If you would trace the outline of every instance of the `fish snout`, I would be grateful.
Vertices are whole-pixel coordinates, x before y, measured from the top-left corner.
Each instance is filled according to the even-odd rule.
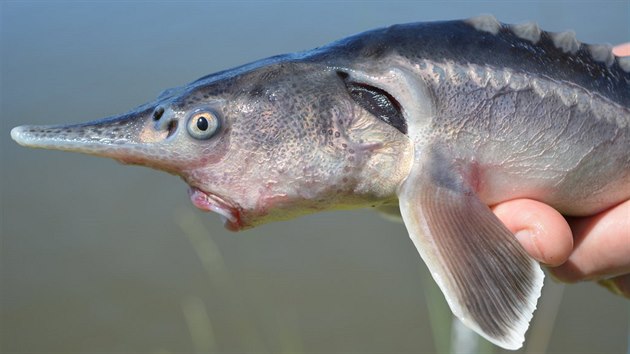
[[[16,127],[11,130],[11,137],[20,145],[37,148],[71,151],[112,158],[128,163],[137,163],[142,164],[146,161],[154,160],[161,154],[166,153],[160,143],[174,135],[178,127],[177,120],[165,118],[163,107],[149,107],[145,105],[127,113],[85,123],[66,125],[29,125]]]

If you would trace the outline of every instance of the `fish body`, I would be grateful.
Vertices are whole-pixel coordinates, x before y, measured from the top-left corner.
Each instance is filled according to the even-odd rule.
[[[541,288],[544,274],[487,206],[517,198],[531,198],[547,203],[566,215],[589,216],[630,198],[630,59],[612,56],[610,46],[580,44],[571,32],[547,33],[533,24],[505,25],[487,16],[467,20],[398,25],[359,34],[310,51],[273,57],[203,77],[185,86],[165,91],[155,100],[124,114],[89,123],[63,126],[23,126],[12,129],[13,140],[27,146],[83,152],[159,169],[181,176],[190,187],[190,199],[200,209],[220,213],[228,230],[239,230],[322,210],[371,207],[401,215],[411,238],[453,310],[464,323],[494,343],[510,350],[521,346]]]

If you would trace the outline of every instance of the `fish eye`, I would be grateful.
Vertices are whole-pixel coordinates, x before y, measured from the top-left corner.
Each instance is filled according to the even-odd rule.
[[[216,114],[210,111],[200,111],[195,113],[191,115],[187,123],[187,129],[189,134],[194,138],[199,140],[203,140],[208,139],[215,134],[219,127],[219,120]]]

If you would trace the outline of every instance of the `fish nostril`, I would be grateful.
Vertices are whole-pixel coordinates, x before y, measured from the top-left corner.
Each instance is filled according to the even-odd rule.
[[[167,128],[168,131],[167,138],[171,136],[176,132],[178,124],[177,120],[172,120],[170,121],[169,122]]]
[[[153,119],[154,121],[158,121],[162,116],[164,112],[164,108],[162,107],[158,107],[153,113]]]

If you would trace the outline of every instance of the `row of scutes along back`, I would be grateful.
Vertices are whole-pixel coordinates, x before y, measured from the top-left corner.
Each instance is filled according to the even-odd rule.
[[[571,31],[559,32],[546,32],[541,30],[537,24],[532,22],[508,25],[500,23],[496,18],[490,15],[484,15],[464,20],[477,30],[497,35],[501,29],[506,28],[519,38],[529,41],[533,44],[537,44],[540,40],[543,33],[549,35],[552,40],[555,47],[566,53],[576,54],[582,46],[589,52],[593,60],[604,63],[608,68],[617,61],[618,64],[623,71],[630,73],[630,56],[620,57],[616,57],[612,51],[613,46],[609,44],[583,44],[576,39],[575,32]]]

